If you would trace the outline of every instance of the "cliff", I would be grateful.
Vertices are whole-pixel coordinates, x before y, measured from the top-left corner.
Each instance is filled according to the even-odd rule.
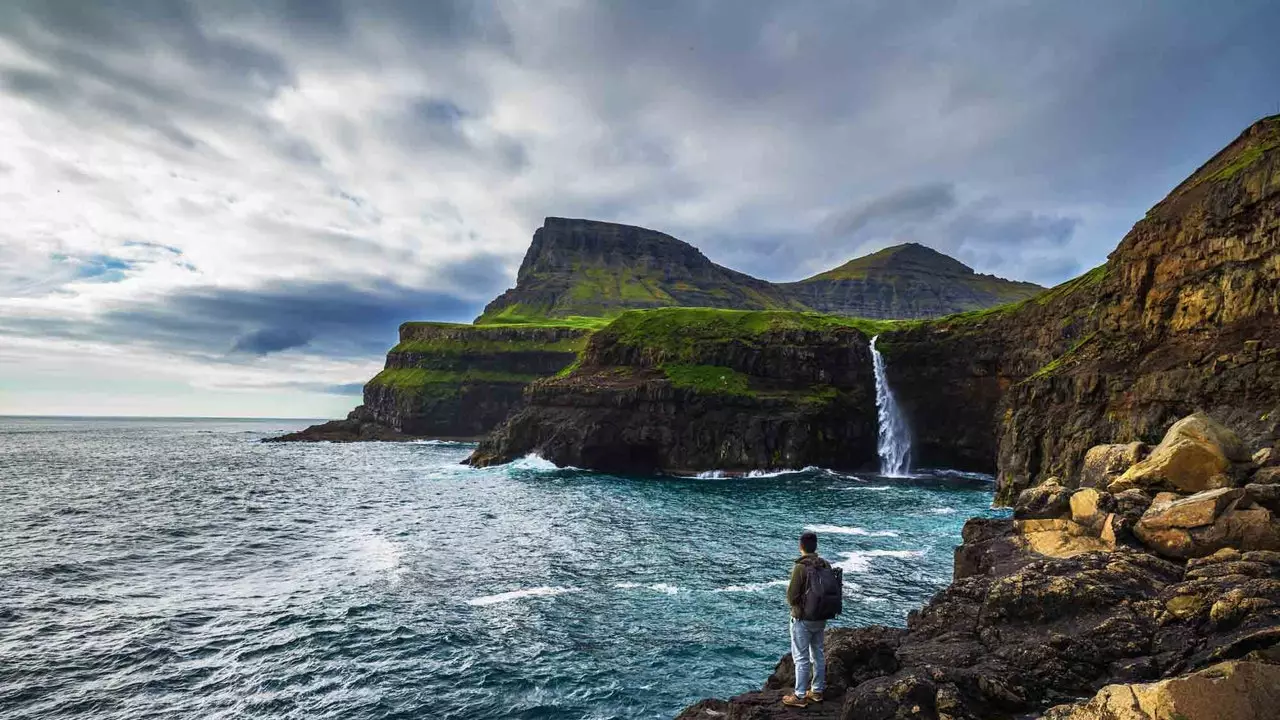
[[[572,363],[591,332],[588,328],[568,326],[499,325],[479,326],[442,323],[410,322],[400,326],[399,343],[388,352],[384,369],[363,387],[363,403],[344,420],[327,423],[275,439],[281,441],[329,440],[333,441],[394,440],[418,437],[475,438],[487,433],[522,404],[524,387],[537,378],[553,375]]]
[[[628,311],[591,336],[578,364],[563,375],[533,383],[527,391],[527,404],[482,442],[469,461],[476,465],[502,463],[535,451],[554,463],[609,471],[688,473],[708,470],[741,471],[818,465],[837,468],[859,468],[873,463],[876,456],[876,417],[873,373],[865,328],[874,324],[811,313],[682,309]]]
[[[1102,267],[1030,300],[1014,305],[923,324],[887,334],[881,345],[888,360],[888,374],[920,442],[920,454],[940,463],[998,471],[998,500],[1007,504],[1022,490],[1054,476],[1075,487],[1085,451],[1108,438],[1151,443],[1172,419],[1200,409],[1235,424],[1248,442],[1265,443],[1280,432],[1280,116],[1257,122],[1193,174],[1135,225]]]
[[[1045,289],[1032,283],[1009,281],[990,275],[979,274],[957,260],[922,245],[909,243],[888,248],[798,282],[781,285],[793,298],[808,307],[819,311],[868,318],[931,318],[1023,300]]]
[[[748,309],[804,309],[772,284],[714,264],[693,246],[660,232],[638,227],[597,221],[548,217],[535,234],[517,275],[517,285],[488,304],[476,323],[507,322],[529,318],[586,316],[607,318],[627,309],[678,306]]]

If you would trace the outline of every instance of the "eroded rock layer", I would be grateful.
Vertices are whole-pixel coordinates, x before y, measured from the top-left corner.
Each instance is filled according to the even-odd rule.
[[[275,439],[282,441],[328,440],[332,441],[397,440],[416,437],[476,438],[490,431],[522,404],[524,389],[531,381],[552,375],[574,362],[590,331],[581,328],[547,326],[461,325],[445,323],[405,323],[400,327],[400,342],[388,353],[384,369],[363,387],[363,403],[344,420],[334,421]]]
[[[738,471],[815,466],[858,469],[876,458],[876,416],[871,358],[866,335],[845,320],[810,313],[729,311],[698,309],[629,311],[593,335],[573,371],[529,386],[526,405],[481,443],[470,462],[488,466],[535,452],[557,464],[611,471],[689,473],[710,470]]]

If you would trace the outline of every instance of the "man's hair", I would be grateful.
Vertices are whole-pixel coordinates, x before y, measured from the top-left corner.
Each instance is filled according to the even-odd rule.
[[[800,537],[800,545],[803,551],[809,553],[816,552],[818,540],[817,535],[813,532],[806,531]]]

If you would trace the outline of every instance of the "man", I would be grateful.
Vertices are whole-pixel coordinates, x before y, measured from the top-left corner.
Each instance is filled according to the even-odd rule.
[[[801,556],[794,561],[787,592],[787,597],[791,612],[790,629],[792,657],[794,661],[796,678],[794,693],[783,697],[783,705],[795,707],[805,707],[811,702],[820,704],[825,686],[825,661],[823,644],[826,620],[807,617],[813,613],[813,599],[806,603],[806,591],[811,590],[809,584],[810,570],[831,570],[831,565],[817,554],[817,537],[815,533],[806,531],[799,537]],[[811,669],[813,676],[812,690],[809,686]],[[811,605],[807,614],[806,604]]]

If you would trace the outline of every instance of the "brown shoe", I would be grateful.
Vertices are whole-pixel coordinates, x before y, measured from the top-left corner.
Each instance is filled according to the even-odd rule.
[[[782,704],[790,707],[805,708],[808,704],[806,699],[807,695],[804,697],[798,697],[793,694],[788,694],[782,698]]]
[[[806,701],[814,703],[821,703],[823,699],[822,693],[809,690],[806,695]]]

